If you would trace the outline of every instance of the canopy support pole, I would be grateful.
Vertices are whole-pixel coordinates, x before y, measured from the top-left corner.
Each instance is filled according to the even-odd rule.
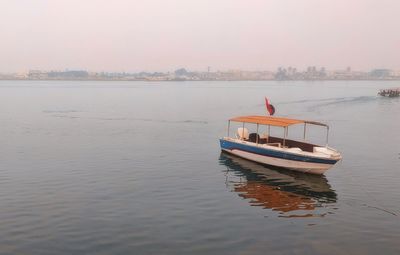
[[[256,138],[256,143],[257,145],[259,141],[258,137],[259,137],[258,133],[259,129],[259,124],[257,124],[257,128],[256,135],[257,133]]]
[[[244,130],[245,124],[243,121],[242,132],[242,139],[244,140],[245,139],[244,136]]]
[[[270,125],[268,125],[268,129],[267,140],[267,144],[269,142],[270,132]]]
[[[326,147],[328,147],[329,131],[329,126],[325,126],[327,127],[326,142]]]
[[[285,146],[286,136],[287,131],[287,127],[284,128],[284,133],[283,146]]]
[[[306,139],[306,123],[304,123],[304,131],[303,138],[305,142]]]

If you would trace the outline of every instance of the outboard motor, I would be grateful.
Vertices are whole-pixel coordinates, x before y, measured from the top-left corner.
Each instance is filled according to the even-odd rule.
[[[245,140],[249,139],[249,132],[247,128],[238,128],[236,135],[238,139]]]

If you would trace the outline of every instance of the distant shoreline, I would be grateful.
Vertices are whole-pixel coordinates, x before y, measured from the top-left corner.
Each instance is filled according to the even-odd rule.
[[[93,72],[85,70],[46,71],[42,70],[30,70],[29,72],[11,73],[0,73],[0,80],[58,80],[67,81],[71,80],[108,81],[175,81],[268,81],[307,81],[358,80],[400,80],[400,71],[396,71],[388,69],[373,69],[370,71],[352,71],[350,67],[343,70],[326,70],[324,67],[318,68],[314,66],[310,66],[305,70],[300,71],[292,67],[285,68],[279,67],[276,72],[268,71],[253,71],[237,70],[217,71],[211,72],[209,68],[207,72],[189,71],[184,68],[177,69],[173,72],[140,72],[136,73],[118,72]]]
[[[121,82],[125,81],[136,82],[203,82],[207,81],[212,82],[223,82],[230,81],[234,82],[239,81],[253,81],[251,82],[258,81],[263,82],[276,81],[280,82],[297,81],[313,81],[311,82],[322,81],[400,81],[400,77],[395,79],[292,79],[282,80],[274,79],[264,80],[256,79],[252,80],[250,79],[246,79],[240,80],[242,79],[222,80],[179,80],[181,79],[173,80],[162,80],[130,79],[132,80],[126,79],[0,79],[0,81],[116,81]]]

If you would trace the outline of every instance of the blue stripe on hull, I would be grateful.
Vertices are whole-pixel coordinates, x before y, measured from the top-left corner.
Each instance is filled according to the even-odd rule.
[[[271,157],[289,160],[306,162],[315,163],[329,164],[333,165],[333,164],[337,163],[337,160],[325,159],[310,157],[279,151],[269,149],[265,148],[251,146],[245,144],[237,143],[220,139],[220,143],[221,149],[232,150],[239,150],[255,154]]]

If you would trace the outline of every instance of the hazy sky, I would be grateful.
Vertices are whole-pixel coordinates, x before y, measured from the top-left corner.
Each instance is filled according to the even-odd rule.
[[[214,70],[221,69],[274,70],[279,66],[295,66],[301,69],[309,65],[324,66],[330,69],[350,66],[354,69],[368,69],[376,67],[400,69],[400,0],[180,0],[18,0],[0,0],[0,71],[7,72],[34,69],[85,69],[95,71],[171,71],[179,67],[185,67],[192,70],[206,70],[208,65]]]

